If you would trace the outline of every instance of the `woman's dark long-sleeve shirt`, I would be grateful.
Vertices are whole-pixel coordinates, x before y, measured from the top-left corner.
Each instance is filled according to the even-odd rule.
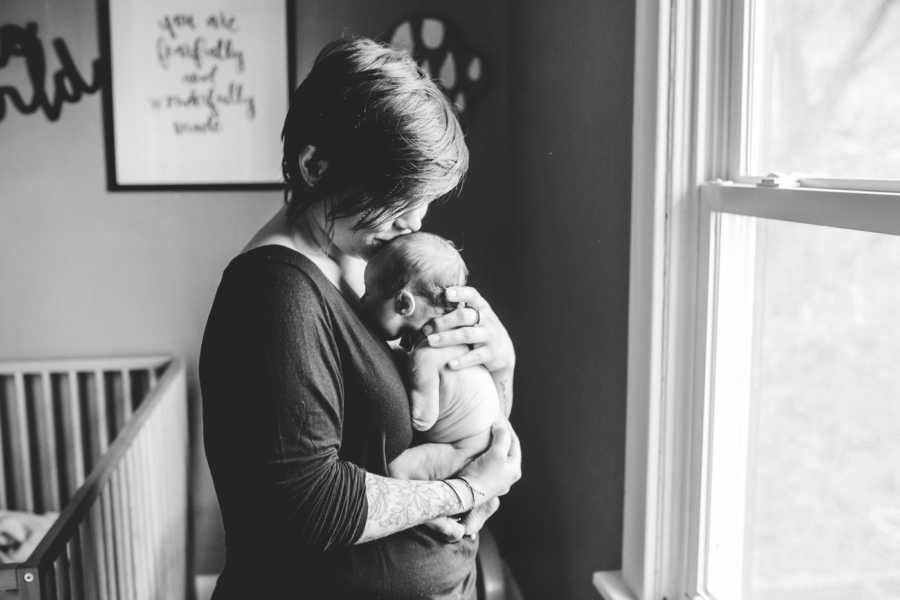
[[[354,598],[469,598],[474,582],[475,543],[443,544],[423,528],[415,528],[367,544],[353,545],[363,532],[367,514],[364,469],[384,476],[388,463],[410,445],[412,432],[407,395],[388,348],[363,325],[351,305],[308,258],[282,246],[263,246],[236,257],[224,272],[205,330],[200,360],[205,446],[225,524],[227,552],[226,565],[215,597]]]

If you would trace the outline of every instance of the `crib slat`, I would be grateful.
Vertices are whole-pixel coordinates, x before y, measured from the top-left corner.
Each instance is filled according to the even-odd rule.
[[[102,378],[102,373],[93,372],[84,374],[86,426],[90,442],[90,454],[89,469],[93,467],[108,447],[109,442],[108,437],[109,432],[104,388]]]
[[[151,454],[149,458],[152,476],[152,486],[151,490],[152,496],[151,508],[153,512],[153,529],[154,535],[165,528],[165,519],[162,495],[162,478],[159,471],[160,461]],[[157,594],[164,595],[165,585],[164,577],[166,560],[165,549],[163,545],[159,543],[159,539],[153,539],[155,554],[154,588]],[[147,427],[149,439],[151,440],[150,451],[154,452],[158,447],[158,421],[154,421]]]
[[[125,457],[123,464],[123,487],[126,510],[126,531],[125,535],[126,545],[126,553],[128,560],[129,582],[129,593],[135,598],[139,597],[138,572],[140,566],[137,562],[139,537],[138,530],[136,486],[136,481],[134,476],[136,448],[132,445]]]
[[[47,600],[58,600],[54,569],[52,563],[48,569],[38,569],[36,579],[39,583],[39,589],[29,586],[29,592],[34,594],[34,599]],[[25,600],[30,600],[29,594],[25,594]]]
[[[138,487],[137,459],[139,436],[128,452],[125,458],[126,467],[125,471],[126,475],[125,485],[128,492],[127,498],[128,502],[128,514],[130,521],[130,533],[129,538],[132,575],[132,587],[135,598],[139,600],[145,597],[144,591],[142,586],[141,571],[143,564],[141,560],[142,547],[144,539],[139,513],[141,503]]]
[[[139,468],[141,475],[140,493],[142,508],[141,514],[145,536],[143,546],[144,550],[142,560],[144,586],[150,598],[156,597],[158,592],[154,584],[156,567],[155,554],[156,553],[153,534],[156,530],[153,525],[151,509],[152,503],[152,474],[150,470],[148,444],[148,434],[146,428],[141,432],[138,442],[138,448]]]
[[[122,524],[123,509],[121,505],[121,499],[119,491],[118,479],[119,479],[117,470],[114,470],[108,484],[107,488],[109,492],[111,513],[112,537],[112,544],[115,560],[115,567],[118,597],[123,598],[128,598],[124,585],[125,581],[124,572],[124,554],[121,542],[121,538],[123,529]]]
[[[74,534],[72,539],[67,544],[67,553],[70,565],[69,572],[69,589],[72,600],[85,600],[85,594],[82,558],[80,528]]]
[[[57,398],[57,411],[59,415],[63,446],[66,450],[63,459],[63,486],[62,499],[66,503],[85,478],[85,452],[80,409],[81,404],[79,395],[77,375],[73,370],[60,375]]]
[[[162,551],[155,534],[161,529],[158,510],[159,506],[157,496],[159,487],[153,457],[153,426],[149,423],[144,432],[147,440],[144,456],[148,488],[148,497],[147,504],[149,528],[151,537],[149,541],[150,547],[150,561],[151,565],[150,582],[153,592],[153,596],[161,596],[162,590],[160,585],[161,559],[160,552]]]
[[[37,478],[38,494],[36,501],[36,508],[39,512],[54,511],[59,511],[61,506],[59,484],[59,475],[57,459],[57,443],[54,420],[51,386],[49,373],[45,372],[37,376],[28,378],[32,392],[31,399],[33,405],[35,442],[34,449],[39,469]]]
[[[166,431],[170,431],[175,438],[174,443],[170,445],[169,452],[170,464],[174,466],[176,471],[174,479],[178,496],[171,495],[171,499],[178,497],[187,497],[187,491],[186,487],[188,475],[186,462],[178,460],[179,456],[187,455],[188,451],[187,442],[187,425],[180,415],[184,405],[180,403],[171,402],[167,406],[168,417]],[[173,597],[183,595],[186,587],[187,543],[187,535],[180,535],[178,539],[177,552],[173,560]],[[189,518],[186,503],[171,501],[172,523],[187,522]]]
[[[0,375],[0,509],[7,509],[8,501],[8,497],[7,474],[5,465],[7,461],[6,453],[7,443],[4,438],[8,435],[3,431],[8,427],[9,422],[7,407],[12,397],[15,393],[14,382],[12,377],[8,375]]]
[[[131,388],[132,394],[132,406],[135,411],[146,396],[149,388],[149,375],[145,369],[139,369],[137,370],[130,370],[128,371],[132,384]]]
[[[28,423],[24,375],[17,372],[14,376],[15,384],[15,390],[7,408],[10,410],[9,421],[11,425],[8,431],[10,439],[12,481],[10,483],[12,494],[12,508],[33,512],[35,508]]]
[[[71,596],[69,584],[69,560],[65,551],[53,562],[53,567],[55,582],[56,597],[60,600],[71,600]]]
[[[163,434],[166,424],[165,407],[161,407],[160,419],[154,424],[153,434],[155,443],[153,448],[160,448],[157,469],[158,482],[166,481],[164,491],[159,493],[159,500],[161,528],[166,531],[168,524],[172,522],[171,517],[170,495],[172,491],[172,481],[175,476],[168,458],[168,450],[174,441],[166,438],[163,444]],[[161,570],[167,574],[172,574],[172,564],[173,556],[177,550],[173,544],[174,540],[170,539],[162,558]],[[172,576],[169,575],[161,581],[166,596],[171,596]]]
[[[100,499],[100,503],[102,515],[104,542],[104,557],[106,564],[106,581],[108,596],[111,600],[117,600],[121,598],[118,579],[118,572],[116,562],[116,552],[114,534],[114,528],[112,500],[109,482],[107,482],[102,492]]]
[[[104,372],[104,380],[108,403],[112,416],[111,427],[109,437],[112,441],[118,432],[122,430],[126,421],[125,398],[125,394],[121,372],[117,371]]]
[[[85,599],[108,600],[105,584],[106,575],[103,557],[102,536],[102,525],[99,504],[95,504],[89,511],[85,520],[79,526],[81,566],[81,573]]]
[[[116,514],[116,527],[115,531],[116,555],[119,577],[120,594],[125,598],[134,598],[135,594],[132,587],[130,546],[131,534],[129,530],[128,507],[126,501],[126,487],[124,483],[124,460],[115,473],[112,480],[112,490],[115,501],[114,505]]]
[[[125,369],[121,371],[123,396],[124,400],[124,413],[126,422],[130,419],[134,409],[134,401],[132,387],[131,375],[129,370]]]

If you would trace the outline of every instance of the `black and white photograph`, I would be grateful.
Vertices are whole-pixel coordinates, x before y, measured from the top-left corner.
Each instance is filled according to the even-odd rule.
[[[900,283],[900,0],[0,0],[0,600],[900,600]]]

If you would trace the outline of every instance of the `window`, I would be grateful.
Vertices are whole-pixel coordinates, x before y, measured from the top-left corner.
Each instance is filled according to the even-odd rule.
[[[706,588],[715,598],[893,598],[900,592],[900,404],[900,371],[895,367],[900,348],[900,325],[895,308],[900,305],[900,236],[724,213],[718,220],[718,246],[709,352],[711,356],[710,498]]]
[[[830,177],[884,179],[900,176],[900,85],[896,82],[900,71],[900,10],[896,2],[877,0],[758,0],[751,5],[750,73],[747,143],[749,147],[747,170],[754,175],[774,171],[806,173]]]
[[[636,60],[626,499],[622,572],[596,574],[595,582],[604,598],[725,600],[867,598],[900,598],[900,370],[895,365],[900,352],[900,277],[900,167],[900,1],[887,0],[733,0],[660,3],[638,0]]]

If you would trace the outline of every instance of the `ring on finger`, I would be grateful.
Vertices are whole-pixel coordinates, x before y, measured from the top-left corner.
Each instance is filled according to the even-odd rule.
[[[475,320],[472,326],[477,325],[480,323],[480,312],[477,308],[473,307],[469,307],[475,311]]]

